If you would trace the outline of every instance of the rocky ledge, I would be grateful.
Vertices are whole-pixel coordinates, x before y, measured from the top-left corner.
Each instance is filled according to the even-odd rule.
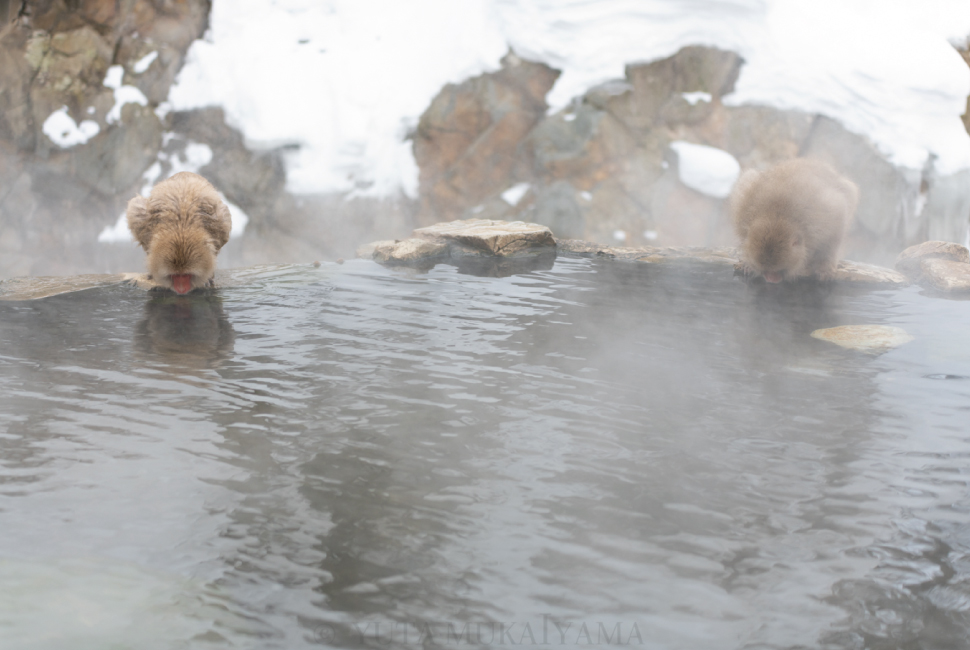
[[[473,219],[444,222],[414,230],[410,238],[399,240],[388,240],[373,242],[357,249],[357,257],[373,259],[381,264],[429,268],[438,263],[449,263],[461,266],[470,260],[549,259],[559,255],[605,258],[638,263],[661,263],[683,260],[729,265],[739,268],[739,251],[731,247],[613,247],[577,239],[556,239],[548,226],[518,221],[510,222],[498,220]],[[836,281],[878,285],[904,285],[909,283],[905,274],[886,268],[857,262],[841,261],[836,272]]]

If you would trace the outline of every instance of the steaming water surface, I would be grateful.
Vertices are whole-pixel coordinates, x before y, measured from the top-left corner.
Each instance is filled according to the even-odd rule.
[[[720,265],[650,266],[559,258],[553,268],[504,278],[468,276],[440,266],[425,274],[384,269],[370,262],[265,270],[249,285],[193,297],[155,296],[122,285],[0,306],[0,642],[2,648],[238,648],[627,645],[665,649],[778,648],[959,648],[970,635],[970,370],[969,303],[923,296],[918,289],[871,291],[801,287],[747,288]],[[877,358],[809,338],[813,329],[849,323],[903,326],[916,340]]]

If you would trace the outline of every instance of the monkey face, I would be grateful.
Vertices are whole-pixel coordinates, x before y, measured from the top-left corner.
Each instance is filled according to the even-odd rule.
[[[194,289],[207,286],[214,274],[216,250],[203,228],[179,227],[174,229],[163,228],[154,233],[149,248],[147,264],[149,272],[154,280],[180,294],[184,294]]]
[[[767,282],[776,283],[804,275],[808,254],[804,238],[782,221],[766,220],[753,226],[744,246],[745,257],[753,268],[762,274]]]

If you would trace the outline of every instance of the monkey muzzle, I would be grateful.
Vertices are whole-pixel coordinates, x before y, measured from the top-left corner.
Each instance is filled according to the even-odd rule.
[[[185,294],[192,290],[192,274],[174,274],[170,276],[171,278],[174,291],[181,295]]]

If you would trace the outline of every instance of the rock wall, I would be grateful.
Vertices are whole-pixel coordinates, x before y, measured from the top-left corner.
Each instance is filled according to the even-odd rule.
[[[593,88],[566,108],[548,116],[541,114],[545,93],[557,76],[556,70],[509,55],[500,70],[442,90],[424,115],[414,139],[415,156],[420,167],[420,222],[428,223],[446,219],[480,218],[531,221],[548,226],[559,236],[628,245],[721,246],[735,243],[724,200],[690,189],[679,180],[678,157],[670,145],[674,140],[706,145],[730,152],[743,168],[763,168],[798,155],[826,159],[859,184],[863,194],[846,253],[851,258],[887,264],[907,245],[931,238],[963,241],[970,217],[970,173],[941,178],[929,164],[924,170],[898,169],[866,139],[824,116],[757,106],[725,106],[722,99],[731,93],[744,63],[735,53],[695,45],[662,60],[627,66],[625,78]]]
[[[205,32],[211,0],[32,0],[17,2],[0,1],[0,249],[0,279],[21,275],[52,275],[136,271],[144,267],[144,253],[131,242],[101,243],[98,235],[124,212],[127,201],[147,185],[184,169],[198,170],[250,218],[244,236],[232,238],[220,255],[220,267],[349,257],[360,243],[382,236],[403,236],[413,228],[416,202],[406,197],[293,196],[286,191],[285,148],[255,151],[248,147],[241,132],[227,124],[221,108],[182,112],[167,110],[166,99],[191,43]],[[540,100],[548,88],[536,92]]]
[[[78,260],[89,260],[88,267],[98,270],[103,249],[97,245],[98,232],[105,226],[106,215],[117,216],[138,188],[144,171],[153,163],[162,144],[163,118],[156,111],[165,98],[191,42],[203,34],[210,6],[209,0],[29,0],[0,4],[0,16],[9,18],[0,31],[0,276],[78,271]],[[108,81],[110,66],[119,66]]]

